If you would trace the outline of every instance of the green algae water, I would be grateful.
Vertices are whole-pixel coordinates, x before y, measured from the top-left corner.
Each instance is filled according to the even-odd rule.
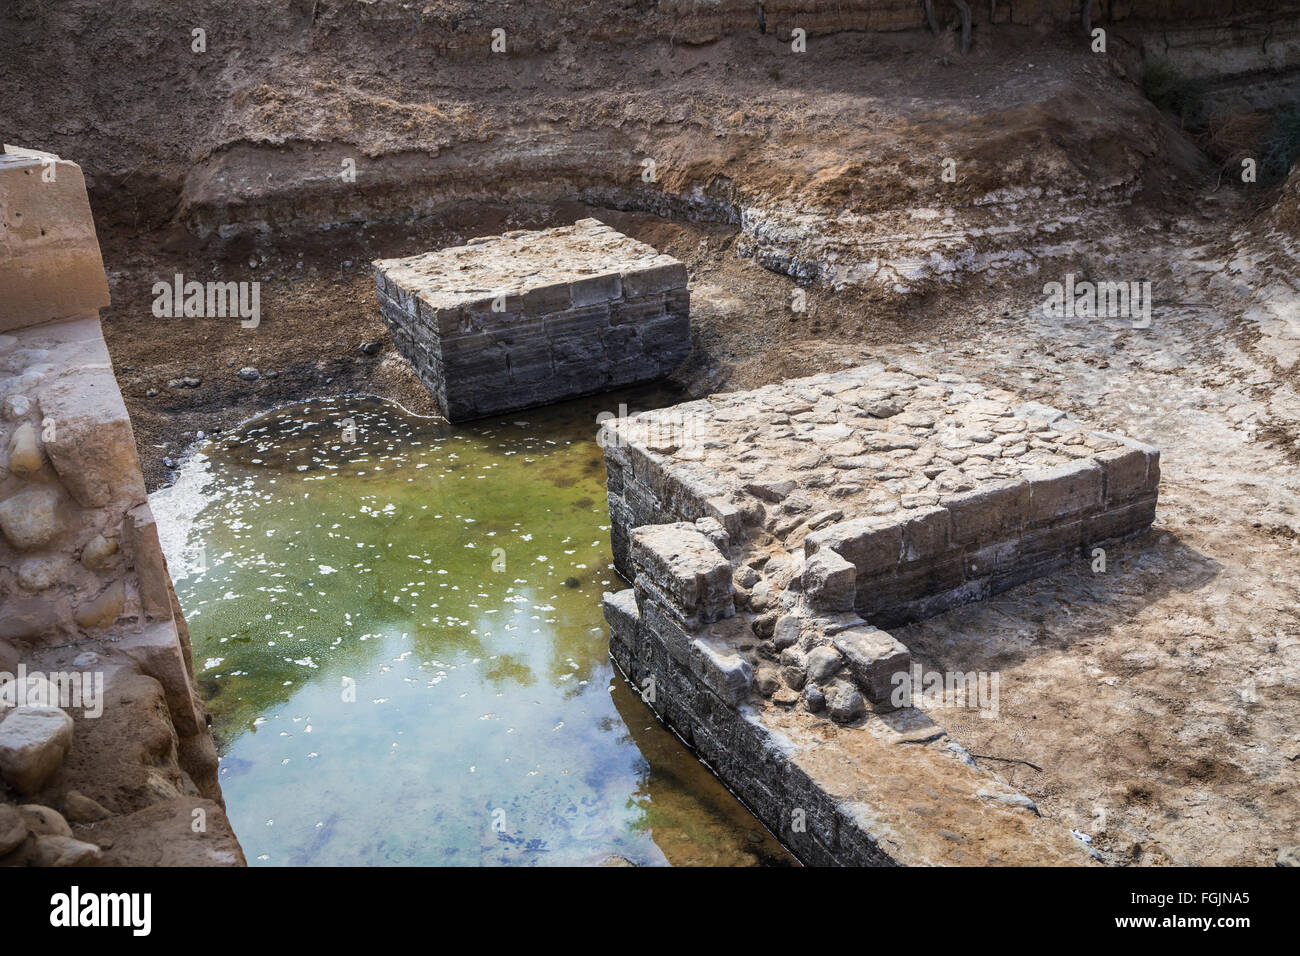
[[[624,586],[612,570],[602,456],[594,440],[596,413],[619,400],[605,396],[460,427],[411,416],[388,402],[357,398],[306,402],[272,412],[201,448],[152,501],[192,639],[195,664],[221,754],[220,781],[236,833],[253,865],[342,865],[789,864],[792,858],[652,714],[610,664],[601,594]]]

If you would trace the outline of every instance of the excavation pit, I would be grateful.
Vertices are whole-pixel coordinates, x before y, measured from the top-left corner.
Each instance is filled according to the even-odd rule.
[[[690,348],[689,303],[685,265],[591,218],[571,226],[536,231],[516,231],[425,254],[374,262],[381,312],[400,352],[410,361],[447,419],[458,422],[651,381],[669,373],[683,360]]]

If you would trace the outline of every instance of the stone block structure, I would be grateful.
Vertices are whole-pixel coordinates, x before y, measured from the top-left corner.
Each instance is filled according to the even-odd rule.
[[[880,750],[881,741],[907,743],[913,766],[887,772],[944,779],[932,795],[947,829],[966,817],[986,858],[968,862],[1085,862],[1088,854],[1039,824],[1005,817],[1032,809],[1026,797],[998,789],[929,718],[895,693],[913,666],[908,649],[882,628],[933,614],[1050,572],[1098,547],[1142,533],[1154,519],[1160,471],[1158,450],[1123,436],[1096,431],[1057,410],[949,375],[876,364],[680,405],[602,424],[615,566],[634,586],[605,598],[613,658],[655,708],[789,846],[809,862],[960,862],[926,822],[912,817],[895,791],[844,766],[864,759],[883,772],[890,760]],[[820,831],[793,828],[791,808],[819,807]],[[800,762],[816,753],[817,773]]]
[[[0,173],[7,186],[0,194],[0,333],[40,322],[91,315],[109,303],[109,293],[82,173],[79,167],[52,154],[6,146],[0,154]]]
[[[80,168],[56,157],[8,154],[0,158],[0,204],[6,229],[0,244],[16,255],[0,264],[0,817],[8,836],[0,842],[0,865],[73,865],[150,862],[158,854],[160,821],[182,836],[166,849],[170,859],[193,864],[241,865],[243,856],[222,810],[215,748],[195,686],[189,639],[147,499],[130,420],[114,376],[96,310],[107,302],[107,287]],[[207,815],[204,834],[187,828],[195,809]]]
[[[685,265],[591,218],[570,226],[538,231],[518,231],[408,258],[374,262],[381,313],[399,350],[410,361],[449,421],[462,421],[659,379],[678,366],[689,350],[689,298]]]

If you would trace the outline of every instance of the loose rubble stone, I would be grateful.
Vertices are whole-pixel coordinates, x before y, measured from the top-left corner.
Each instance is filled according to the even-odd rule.
[[[819,684],[807,683],[802,689],[801,700],[808,711],[814,713],[820,713],[826,706],[826,698],[824,690]]]
[[[777,649],[782,650],[793,645],[799,640],[801,632],[801,617],[787,614],[777,619],[772,636]]]
[[[64,806],[64,815],[69,821],[77,823],[91,823],[108,818],[113,814],[96,801],[75,790],[70,790],[66,796]]]
[[[911,666],[911,655],[907,648],[886,632],[865,626],[845,630],[833,636],[833,643],[843,656],[856,683],[873,703],[883,706],[890,702],[892,692],[896,685],[894,679],[896,675],[908,672]]]
[[[857,687],[849,681],[837,678],[826,687],[826,705],[829,716],[838,722],[849,722],[865,715],[867,706]]]
[[[774,667],[759,667],[755,679],[755,686],[759,693],[766,697],[771,697],[781,686],[780,672]]]
[[[250,367],[243,367],[236,373],[238,378],[247,382],[252,382],[256,381],[261,377],[260,373],[256,368]]]
[[[21,795],[38,792],[59,768],[72,745],[74,720],[58,707],[26,705],[12,709],[0,724],[0,776]]]
[[[465,245],[401,259],[380,260],[373,263],[382,315],[399,352],[409,360],[448,420],[459,421],[657,379],[673,370],[689,352],[689,298],[685,265],[591,218],[569,226],[535,232],[520,231],[474,240]]]
[[[33,865],[45,867],[79,867],[99,865],[104,855],[98,846],[66,836],[47,836],[37,837],[35,851],[32,860]]]
[[[39,471],[44,464],[45,458],[36,430],[31,423],[25,423],[16,428],[10,439],[9,448],[9,467],[14,476],[27,477]]]
[[[17,848],[26,840],[28,833],[28,826],[18,810],[8,804],[0,803],[0,859]]]
[[[33,550],[50,544],[60,532],[61,524],[58,513],[60,497],[56,489],[47,487],[25,489],[0,503],[0,530],[16,550]]]

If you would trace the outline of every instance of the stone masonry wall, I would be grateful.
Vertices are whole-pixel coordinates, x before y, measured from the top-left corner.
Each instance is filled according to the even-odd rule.
[[[931,614],[1049,572],[1089,548],[1141,533],[1153,520],[1159,477],[1159,452],[1127,437],[1092,431],[1058,411],[952,376],[876,364],[662,409],[602,425],[616,566],[634,587],[605,597],[613,658],[657,710],[792,849],[808,862],[955,862],[927,824],[857,764],[886,761],[879,773],[908,778],[908,793],[922,792],[917,780],[939,775],[944,784],[932,793],[946,832],[960,832],[953,821],[967,818],[973,829],[962,836],[989,858],[967,862],[1083,862],[1088,854],[1036,823],[1005,846],[989,836],[1009,833],[1004,812],[1033,810],[1029,800],[994,783],[921,712],[893,693],[912,664],[909,650],[879,626]],[[792,808],[820,807],[821,830],[793,830]],[[788,754],[803,754],[819,769],[793,772]],[[907,745],[888,756],[879,747],[891,740]],[[990,823],[987,803],[1001,808]]]
[[[400,352],[410,361],[449,421],[462,421],[658,379],[678,366],[689,350],[689,298],[685,265],[590,218],[570,226],[536,232],[518,231],[415,257],[374,262],[381,312]]]
[[[205,711],[195,692],[189,641],[149,507],[130,424],[96,315],[104,278],[79,168],[56,158],[8,155],[0,159],[0,207],[6,244],[22,251],[3,278],[0,348],[0,865],[187,864],[243,864],[243,856],[224,815],[217,775],[217,759]]]
[[[637,528],[630,543],[636,586],[604,597],[613,659],[651,707],[803,862],[814,865],[893,865],[1084,864],[1090,860],[1083,846],[1039,816],[1031,801],[980,771],[969,757],[920,711],[832,713],[834,722],[794,705],[795,697],[771,690],[773,647],[754,626],[761,616],[735,606],[737,569],[724,553],[733,543],[717,521],[708,519]],[[804,679],[825,681],[828,696],[857,696],[854,682],[878,683],[885,670],[908,667],[907,651],[890,637],[859,620],[812,620],[791,603],[785,616],[810,652],[844,646],[847,665],[816,664]]]
[[[734,536],[744,527],[759,549],[777,547],[812,560],[813,573],[829,576],[817,586],[843,589],[809,596],[825,610],[855,610],[885,625],[939,612],[1051,571],[1082,548],[1138,534],[1153,521],[1159,474],[1159,451],[1124,436],[1095,431],[1054,409],[953,377],[876,365],[788,382],[745,393],[718,395],[606,425],[600,440],[605,449],[616,568],[630,579],[629,532],[639,525],[714,517]]]

